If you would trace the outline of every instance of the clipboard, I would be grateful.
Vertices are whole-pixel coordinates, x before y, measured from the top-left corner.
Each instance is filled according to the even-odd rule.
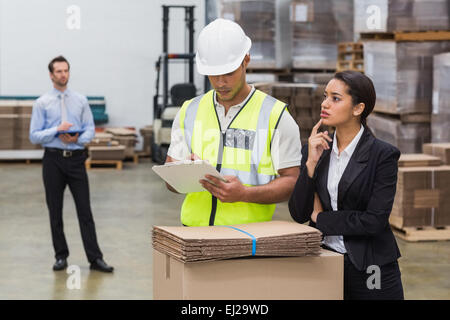
[[[68,130],[70,131],[66,131],[56,132],[58,133],[54,136],[57,137],[61,134],[68,134],[72,136],[74,136],[78,133],[80,135],[84,133],[84,130]]]
[[[193,161],[190,160],[171,162],[164,165],[156,166],[152,167],[153,171],[158,175],[178,192],[184,194],[189,193],[206,191],[198,181],[202,179],[206,179],[204,175],[210,175],[218,178],[225,182],[227,180],[206,160],[197,160]]]

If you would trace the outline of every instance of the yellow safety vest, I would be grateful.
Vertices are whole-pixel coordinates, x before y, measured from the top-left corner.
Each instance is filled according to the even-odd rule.
[[[273,166],[271,155],[271,141],[280,118],[286,108],[286,104],[258,90],[254,91],[252,95],[234,118],[223,134],[214,104],[214,91],[212,90],[205,94],[184,102],[180,112],[180,127],[183,132],[185,140],[191,152],[208,161],[223,175],[234,175],[246,186],[254,186],[266,184],[275,179],[277,174]],[[181,221],[184,225],[191,226],[223,225],[251,223],[271,220],[276,206],[275,204],[261,204],[244,202],[224,203],[214,197],[208,191],[188,193],[183,203],[181,211]]]

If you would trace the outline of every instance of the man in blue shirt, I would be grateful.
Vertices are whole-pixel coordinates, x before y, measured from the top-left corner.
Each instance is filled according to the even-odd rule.
[[[95,226],[90,205],[89,187],[85,164],[87,153],[84,145],[90,141],[95,135],[95,127],[92,114],[86,97],[67,88],[70,66],[67,60],[63,56],[58,56],[51,61],[48,67],[54,88],[37,99],[33,107],[30,129],[30,141],[34,144],[41,144],[45,149],[43,160],[43,177],[46,195],[46,200],[50,216],[51,229],[56,261],[52,270],[64,270],[67,266],[67,259],[69,252],[64,233],[62,215],[64,190],[68,184],[75,202],[76,208],[84,247],[91,269],[107,272],[112,272],[113,268],[105,263],[97,241]]]

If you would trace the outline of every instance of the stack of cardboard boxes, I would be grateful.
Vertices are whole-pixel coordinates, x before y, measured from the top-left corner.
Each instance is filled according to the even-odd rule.
[[[424,144],[423,147],[423,152],[426,154],[432,155],[436,156],[440,158],[443,164],[448,165],[450,165],[450,142],[445,143],[445,142],[441,143],[432,143]]]
[[[112,140],[117,141],[120,145],[125,146],[125,158],[134,158],[136,154],[135,153],[135,148],[137,141],[137,135],[135,131],[130,129],[124,128],[107,128],[105,132],[108,133],[112,134],[113,136]]]
[[[368,119],[368,123],[377,136],[398,147],[403,153],[420,153],[422,144],[432,141],[430,126],[432,107],[433,85],[433,56],[450,51],[450,43],[449,4],[447,0],[402,0],[396,1],[376,0],[355,1],[355,33],[360,37],[364,47],[364,62],[365,72],[373,81],[377,95],[377,100],[374,112]],[[439,123],[444,117],[435,117],[436,128],[446,125]],[[450,113],[441,108],[437,110],[441,115]],[[437,91],[442,91],[446,84],[441,84]],[[441,59],[436,59],[437,64],[444,63]],[[435,68],[443,69],[435,64]],[[449,83],[447,78],[443,83]]]
[[[450,186],[448,182],[450,179],[450,167],[447,162],[442,164],[442,159],[436,156],[424,154],[402,154],[399,160],[399,167],[396,194],[390,220],[391,225],[400,230],[403,230],[406,235],[406,241],[411,239],[407,236],[427,227],[432,227],[435,234],[440,235],[439,228],[444,228],[450,225]],[[428,152],[433,151],[432,146],[423,148]],[[448,145],[444,150],[450,151],[450,147]]]
[[[291,0],[219,0],[219,7],[220,17],[234,21],[240,25],[248,36],[252,41],[252,46],[250,51],[251,59],[249,67],[253,68],[266,69],[283,68],[290,67],[291,62],[290,41],[289,6]]]
[[[29,140],[29,132],[32,110],[33,100],[18,99],[10,98],[0,99],[0,150],[26,150],[41,149],[41,145],[33,145]]]
[[[292,32],[292,66],[297,69],[322,69],[335,70],[337,61],[337,44],[340,42],[346,42],[353,41],[353,0],[323,0],[319,1],[307,0],[294,0],[291,5],[291,16],[290,16]]]
[[[123,160],[125,157],[125,146],[119,145],[118,141],[113,141],[113,136],[112,134],[97,132],[94,138],[87,146],[90,160]]]

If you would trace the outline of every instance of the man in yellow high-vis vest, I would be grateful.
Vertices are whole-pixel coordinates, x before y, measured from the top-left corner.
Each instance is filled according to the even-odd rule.
[[[174,120],[171,141],[166,162],[190,159],[206,159],[226,178],[227,183],[208,175],[200,182],[207,191],[187,194],[181,209],[181,222],[187,226],[228,225],[267,221],[272,219],[276,203],[288,200],[298,178],[301,158],[301,146],[299,128],[287,109],[286,104],[256,89],[246,82],[246,69],[250,61],[251,40],[245,34],[241,27],[233,21],[218,18],[205,27],[201,32],[198,39],[196,58],[197,69],[200,74],[207,75],[214,89],[204,94],[185,102]],[[170,190],[177,192],[169,186]]]

